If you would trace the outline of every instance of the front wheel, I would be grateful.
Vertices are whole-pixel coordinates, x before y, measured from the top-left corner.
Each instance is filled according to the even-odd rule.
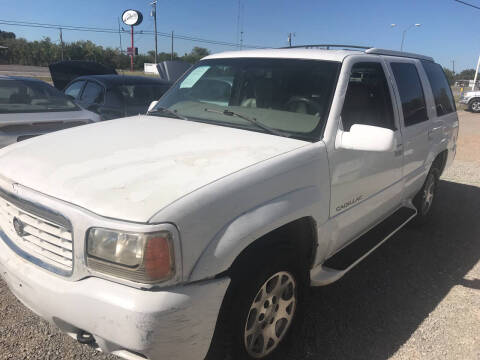
[[[474,99],[469,102],[469,108],[472,112],[477,113],[479,113],[480,111],[480,99]]]
[[[272,253],[269,261],[265,263],[265,258],[259,261],[250,259],[244,263],[243,267],[232,274],[232,280],[223,303],[209,355],[206,359],[225,359],[246,360],[261,359],[265,360],[275,358],[281,353],[297,320],[301,305],[306,281],[304,273],[296,263],[288,257],[290,251]]]

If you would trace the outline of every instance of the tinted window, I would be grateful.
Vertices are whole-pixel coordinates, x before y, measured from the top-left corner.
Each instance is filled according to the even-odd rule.
[[[428,120],[427,110],[423,90],[419,76],[415,65],[410,63],[391,63],[391,67],[399,90],[402,106],[405,126],[409,126]]]
[[[388,85],[383,68],[380,63],[357,63],[352,68],[348,87],[342,112],[343,129],[348,132],[353,124],[361,124],[382,127],[391,129],[395,129],[392,104]]]
[[[83,81],[73,82],[68,88],[64,90],[65,94],[71,96],[76,99],[79,98],[80,92],[85,82]]]
[[[92,103],[102,103],[103,101],[103,87],[95,83],[89,81],[85,87],[84,91],[83,91],[81,99],[85,102],[89,104]]]
[[[71,100],[62,93],[46,83],[40,81],[18,80],[9,79],[5,80],[0,80],[0,113],[52,112],[59,111],[71,111],[80,109]]]
[[[227,58],[201,61],[194,67],[161,98],[159,106],[175,111],[184,117],[225,126],[237,127],[254,131],[268,132],[265,127],[280,131],[275,133],[313,141],[317,140],[327,119],[333,92],[337,80],[340,63],[327,61],[291,59],[249,58]],[[259,126],[255,125],[255,121],[262,124]]]
[[[434,97],[436,106],[437,116],[441,116],[455,111],[455,105],[451,89],[449,85],[443,70],[440,65],[429,61],[422,61],[422,63],[430,83]]]

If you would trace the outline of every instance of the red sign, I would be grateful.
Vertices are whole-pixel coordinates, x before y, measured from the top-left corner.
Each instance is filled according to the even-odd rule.
[[[127,50],[127,55],[131,56],[134,55],[138,55],[138,49],[137,47],[133,48],[132,47],[128,47]]]

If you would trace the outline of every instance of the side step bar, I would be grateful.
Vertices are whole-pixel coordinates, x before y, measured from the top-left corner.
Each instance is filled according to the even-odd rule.
[[[395,233],[411,220],[417,213],[416,209],[412,207],[402,207],[391,215],[339,251],[329,258],[321,265],[316,267],[311,270],[311,286],[317,286],[325,285],[337,280],[356,265]]]

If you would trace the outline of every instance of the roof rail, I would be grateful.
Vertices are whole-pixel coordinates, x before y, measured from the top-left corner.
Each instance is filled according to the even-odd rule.
[[[304,48],[308,49],[319,48],[325,48],[326,50],[330,50],[330,48],[334,48],[351,49],[364,50],[372,48],[370,47],[372,46],[367,46],[349,45],[329,44],[313,44],[309,45],[302,45],[287,47],[283,47],[280,49],[299,48]]]
[[[419,54],[400,51],[389,50],[385,49],[376,48],[369,46],[350,45],[332,44],[309,44],[305,45],[300,45],[288,47],[282,47],[279,49],[305,48],[303,49],[320,49],[318,48],[329,50],[332,48],[336,49],[351,50],[358,50],[363,51],[368,54],[382,55],[395,56],[400,57],[413,58],[430,61],[434,62],[434,59],[431,57]]]
[[[422,60],[425,60],[434,62],[434,59],[431,57],[419,54],[406,52],[390,50],[375,48],[370,48],[364,51],[368,54],[384,55],[401,57],[414,58]]]

